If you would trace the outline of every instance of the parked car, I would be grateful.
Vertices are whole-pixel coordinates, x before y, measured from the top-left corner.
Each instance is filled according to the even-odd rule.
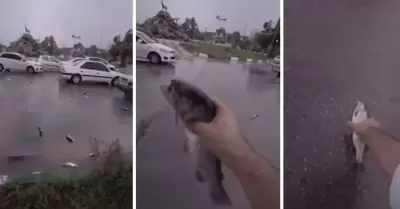
[[[117,83],[116,82],[116,87],[123,92],[124,92],[124,95],[125,99],[130,100],[132,100],[133,94],[133,81],[132,76],[128,76],[124,77],[120,77]]]
[[[44,70],[53,70],[60,71],[63,66],[61,61],[56,58],[57,57],[45,55],[41,55],[38,59],[39,64],[40,63]]]
[[[65,65],[61,70],[61,78],[68,80],[75,84],[81,83],[83,81],[102,82],[106,82],[114,86],[115,86],[118,81],[119,77],[129,78],[129,76],[125,74],[110,70],[107,66],[100,62],[90,61],[85,59],[83,60],[77,61],[70,65]]]
[[[277,56],[273,59],[271,60],[271,64],[276,67],[279,67],[280,65],[280,56],[279,55]]]
[[[0,72],[4,70],[5,71],[15,71],[13,70],[20,71],[26,71],[30,73],[34,73],[43,71],[43,67],[41,66],[39,62],[30,59],[23,55],[18,53],[4,52],[5,53],[0,53]]]
[[[102,58],[94,57],[86,57],[87,60],[92,61],[100,62],[106,65],[110,70],[115,71],[116,67],[113,65],[109,63],[109,62]]]
[[[159,43],[155,40],[151,38],[147,35],[141,31],[137,31],[136,34],[136,58],[137,60],[148,61],[155,64],[166,63],[175,62],[176,58],[176,56],[175,51],[170,48],[169,47]]]
[[[70,60],[66,61],[62,61],[62,64],[63,66],[72,65],[77,62],[80,61],[85,60],[85,58],[81,57],[77,57],[75,58],[74,58]]]

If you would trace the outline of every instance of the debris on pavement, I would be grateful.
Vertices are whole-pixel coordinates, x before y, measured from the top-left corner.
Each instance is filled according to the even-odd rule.
[[[98,153],[91,152],[93,153],[90,153],[87,157],[91,158],[92,157],[96,157],[100,156],[100,153],[96,152]]]
[[[128,111],[128,108],[120,108],[120,110],[125,112]]]
[[[74,163],[70,162],[67,162],[63,164],[63,167],[78,167],[78,165]]]
[[[71,136],[68,134],[67,135],[66,133],[65,138],[68,142],[73,143],[75,142],[75,139]]]
[[[25,155],[19,154],[21,155],[15,155],[7,156],[8,161],[21,161],[25,160],[29,158],[33,158],[35,156],[31,155]]]
[[[256,113],[249,119],[252,120],[253,120],[259,117],[260,116]]]
[[[43,132],[41,128],[38,126],[37,127],[37,128],[39,132],[39,137],[42,137],[43,136]]]

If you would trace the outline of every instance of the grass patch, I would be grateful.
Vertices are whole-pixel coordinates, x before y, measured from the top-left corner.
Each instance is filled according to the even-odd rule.
[[[181,43],[181,46],[187,50],[193,53],[195,52],[207,54],[210,58],[225,59],[230,59],[230,57],[237,57],[240,59],[267,60],[267,56],[260,54],[255,53],[232,48],[233,47],[221,46],[212,44],[198,43],[200,44],[190,43]]]
[[[15,181],[6,184],[0,187],[0,195],[3,199],[0,202],[0,208],[4,208],[23,209],[27,208],[32,209],[94,209],[105,208],[113,209],[132,208],[132,167],[131,154],[123,152],[118,142],[114,142],[110,147],[108,153],[98,159],[101,160],[101,166],[94,168],[90,174],[83,177],[71,178],[67,179],[63,178],[59,179],[54,178],[49,181],[41,181],[36,183]]]

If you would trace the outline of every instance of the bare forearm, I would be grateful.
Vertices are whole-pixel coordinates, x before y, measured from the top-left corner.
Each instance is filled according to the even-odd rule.
[[[251,204],[254,209],[263,209],[268,208],[275,209],[279,208],[279,176],[277,171],[269,164],[262,159],[259,155],[254,152],[246,142],[243,142],[244,144],[236,148],[234,153],[226,153],[223,160],[228,167],[232,169],[232,170],[239,180]]]
[[[374,155],[378,160],[380,165],[383,169],[385,173],[392,177],[397,167],[400,163],[400,142],[395,138],[377,128],[370,127],[365,133],[361,135],[362,138],[367,144]]]

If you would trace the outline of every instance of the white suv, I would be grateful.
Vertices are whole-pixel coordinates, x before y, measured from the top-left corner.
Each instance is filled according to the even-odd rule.
[[[83,81],[104,82],[109,83],[114,86],[116,85],[120,77],[129,78],[129,76],[125,74],[110,70],[107,66],[100,62],[84,60],[79,60],[81,61],[77,61],[70,65],[65,65],[61,71],[61,78],[71,81],[73,83],[77,84]]]
[[[58,71],[61,70],[62,66],[62,62],[53,56],[41,55],[38,60],[38,61],[44,69],[49,70],[54,70]]]
[[[37,61],[31,60],[23,55],[18,53],[15,53],[5,52],[0,54],[0,72],[4,70],[5,71],[10,71],[15,70],[26,71],[30,73],[34,73],[43,71],[43,67]]]
[[[148,61],[155,64],[163,63],[168,62],[175,62],[176,58],[176,56],[175,51],[170,48],[169,47],[159,43],[155,40],[151,38],[144,33],[137,30],[136,35],[136,56],[137,60]]]

